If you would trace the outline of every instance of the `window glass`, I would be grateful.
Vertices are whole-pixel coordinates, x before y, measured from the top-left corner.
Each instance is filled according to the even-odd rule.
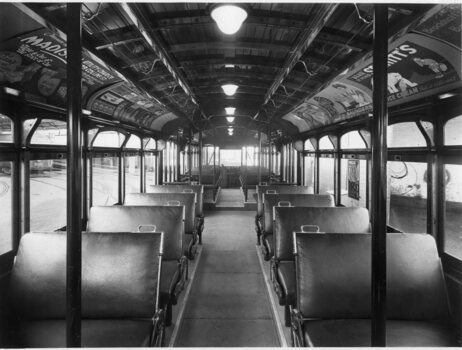
[[[146,153],[145,156],[145,166],[146,188],[146,192],[151,192],[151,185],[156,185],[158,184],[157,177],[157,156],[153,153]]]
[[[92,166],[93,182],[92,191],[93,206],[104,205],[112,205],[118,202],[118,180],[119,182],[118,170],[119,160],[117,156],[110,155],[104,156],[101,154],[94,154],[92,161]]]
[[[334,195],[334,166],[335,162],[334,158],[328,158],[320,157],[319,160],[320,171],[319,174],[319,193],[322,194],[328,193]]]
[[[53,231],[66,226],[66,205],[67,207],[66,198],[67,181],[66,172],[66,159],[46,159],[44,160],[34,160],[30,161],[30,227],[31,231]]]
[[[462,235],[461,231],[462,225],[462,165],[446,164],[445,166],[446,180],[446,191],[445,189],[446,196],[445,227],[445,252],[459,259],[462,259]]]
[[[38,127],[33,134],[31,140],[31,144],[52,145],[67,145],[67,127],[66,122],[57,120],[47,119],[42,119]]]
[[[310,140],[308,138],[304,143],[304,150],[307,151],[313,151],[315,150]]]
[[[241,165],[241,150],[239,149],[221,149],[220,152],[220,159],[221,163],[225,166],[236,166],[236,167]]]
[[[146,150],[153,150],[157,149],[157,145],[156,140],[155,140],[152,138],[150,138],[147,143],[145,147]]]
[[[324,150],[333,150],[334,148],[332,143],[327,135],[323,137],[319,140],[319,149]]]
[[[427,232],[427,163],[393,161],[389,161],[387,164],[389,187],[389,197],[388,224],[393,227],[403,232],[414,233],[422,233]]]
[[[308,186],[310,189],[310,193],[314,193],[314,186],[315,166],[315,157],[305,156],[304,159],[304,186]]]
[[[345,134],[341,137],[341,149],[362,149],[366,148],[364,141],[358,131],[352,131]]]
[[[462,132],[461,134],[462,126],[462,116],[458,116],[449,120],[445,125],[444,130],[444,144],[447,145],[462,145]]]
[[[415,122],[404,122],[388,126],[387,133],[387,143],[388,147],[426,147],[427,145],[424,137],[420,130]]]
[[[12,190],[11,171],[13,163],[9,161],[0,161],[0,206],[1,210],[0,221],[0,254],[2,254],[12,250],[13,246],[12,245]]]
[[[345,159],[341,158],[341,204],[350,207],[366,207],[366,197],[367,175],[367,161],[362,159]]]
[[[134,135],[131,135],[127,142],[125,146],[125,148],[140,149],[141,149],[141,140],[138,136]]]
[[[122,144],[125,139],[124,135],[115,131],[103,131],[105,132],[100,132],[96,137],[95,141],[93,143],[93,147],[101,147],[120,148]]]
[[[140,155],[126,155],[124,160],[125,170],[125,194],[132,193],[140,193],[141,190],[140,185]]]
[[[13,124],[12,120],[8,117],[0,113],[0,143],[4,142],[5,143],[9,143],[13,142],[13,133],[12,135],[13,128]]]
[[[93,140],[93,139],[97,133],[98,131],[97,127],[92,129],[88,130],[88,137],[87,142],[89,147],[90,146]]]

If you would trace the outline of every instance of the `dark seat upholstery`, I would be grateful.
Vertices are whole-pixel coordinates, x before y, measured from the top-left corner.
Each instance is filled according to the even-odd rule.
[[[158,277],[161,264],[162,237],[161,233],[93,233],[83,232],[82,237],[82,346],[87,347],[104,347],[121,346],[130,347],[149,346],[157,342],[159,346],[163,335],[162,314],[158,306]],[[66,311],[66,232],[48,232],[46,233],[28,233],[22,237],[11,277],[9,294],[15,320],[10,324],[15,325],[16,347],[65,347]]]
[[[255,228],[257,235],[257,244],[261,244],[261,236],[263,228],[262,223],[264,212],[262,195],[268,191],[283,194],[296,194],[294,193],[303,194],[308,194],[312,191],[306,186],[293,186],[285,184],[281,184],[277,185],[257,185],[256,187],[255,200],[257,204],[257,211],[255,219]]]
[[[292,194],[269,194],[265,193],[262,197],[264,213],[263,218],[262,245],[262,249],[265,259],[269,260],[273,254],[274,250],[273,243],[273,224],[274,216],[273,218],[274,207],[279,205],[278,203],[283,202],[290,203],[291,206],[312,207],[332,207],[335,205],[333,197],[330,195],[300,194],[296,193]]]
[[[152,185],[148,188],[150,193],[183,193],[192,192],[196,194],[196,207],[195,211],[197,219],[196,226],[198,236],[199,240],[199,244],[202,244],[202,234],[204,226],[203,198],[204,196],[204,185],[195,185],[183,184],[181,185]]]
[[[290,321],[289,306],[295,306],[295,268],[293,250],[293,231],[300,231],[301,225],[315,225],[319,228],[321,232],[338,233],[365,233],[370,232],[370,222],[369,213],[366,208],[357,208],[335,207],[330,208],[314,207],[274,207],[274,258],[272,259],[273,283],[274,288],[279,298],[280,305],[285,305],[286,326],[290,326]]]
[[[371,234],[323,234],[295,233],[297,293],[297,310],[292,311],[292,330],[296,345],[331,346],[370,346],[371,288]],[[433,236],[425,234],[411,234],[389,233],[387,237],[387,312],[388,324],[387,341],[388,346],[457,346],[456,338],[449,320],[449,306],[443,272]]]
[[[161,280],[171,282],[162,284],[162,288],[160,292],[160,299],[161,305],[167,305],[167,325],[170,325],[171,309],[171,305],[175,304],[179,294],[182,290],[187,276],[187,260],[183,256],[186,235],[184,233],[184,214],[185,210],[183,206],[97,206],[91,208],[87,226],[87,230],[91,232],[137,232],[139,225],[156,226],[156,231],[164,232],[164,251],[163,260],[166,268],[162,270]],[[176,269],[168,268],[173,265],[176,265]]]
[[[173,205],[177,204],[185,207],[185,219],[184,223],[185,233],[185,255],[192,260],[194,257],[194,247],[197,241],[197,235],[195,222],[196,218],[195,212],[196,204],[196,193],[131,193],[126,195],[124,205],[133,206],[160,206]]]

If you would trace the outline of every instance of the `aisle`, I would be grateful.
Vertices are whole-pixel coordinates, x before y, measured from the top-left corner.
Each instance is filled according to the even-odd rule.
[[[216,207],[244,207],[244,198],[241,189],[229,189],[221,188],[217,200]]]
[[[255,233],[253,229],[254,212],[242,211],[217,211],[206,213],[206,222],[204,234],[204,244],[201,258],[186,308],[175,346],[180,347],[276,347],[280,345],[262,272],[259,263],[255,246]]]

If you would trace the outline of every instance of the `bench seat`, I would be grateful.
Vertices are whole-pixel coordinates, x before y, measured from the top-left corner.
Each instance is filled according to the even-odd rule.
[[[305,339],[305,343],[315,347],[319,346],[326,347],[371,347],[371,321],[368,319],[338,319],[334,320],[311,320],[303,322],[303,331]],[[449,324],[440,322],[397,320],[390,320],[386,322],[387,332],[387,347],[449,347],[458,346],[456,339]]]

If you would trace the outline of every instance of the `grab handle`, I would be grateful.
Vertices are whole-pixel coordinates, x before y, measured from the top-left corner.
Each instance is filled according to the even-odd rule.
[[[184,189],[182,193],[193,193],[193,190],[191,189]]]
[[[139,225],[138,228],[138,232],[156,232],[156,225]]]
[[[172,201],[167,201],[167,206],[180,206],[180,201],[176,200],[170,200]]]
[[[301,232],[306,233],[319,233],[320,231],[320,230],[319,226],[315,225],[302,225],[301,228]]]
[[[291,202],[287,201],[282,201],[278,202],[278,207],[291,207]]]
[[[276,194],[277,193],[276,190],[268,190],[267,189],[266,194]]]

